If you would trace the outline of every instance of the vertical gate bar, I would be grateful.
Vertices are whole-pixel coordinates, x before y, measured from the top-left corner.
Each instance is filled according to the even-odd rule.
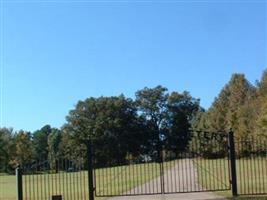
[[[267,168],[265,164],[264,166],[264,162],[266,162],[267,160],[266,155],[267,157],[267,152],[263,153],[265,154],[264,158],[262,154],[262,160],[263,168],[262,169],[264,174],[265,169],[267,173]],[[267,140],[264,140],[263,143],[263,149],[267,149]],[[266,190],[264,190],[264,193],[267,193],[267,188],[267,187],[264,187]],[[265,183],[266,178],[265,181],[263,178],[264,184],[264,186],[266,182],[267,183],[266,181]]]
[[[156,183],[157,193],[161,193],[159,191],[159,180],[156,180]],[[155,162],[155,172],[157,175],[158,171],[158,164],[159,163]]]
[[[165,191],[164,186],[164,174],[163,170],[164,170],[163,164],[163,160],[161,158],[160,163],[160,171],[161,185],[161,194],[164,194],[165,193],[164,189]]]
[[[264,187],[265,188],[267,188],[267,187],[265,187],[265,182],[263,176],[264,178],[264,164],[263,155],[259,155],[261,160],[261,171],[262,177],[261,175],[262,179],[263,191],[263,193],[267,192],[267,191],[264,191]],[[260,142],[261,149],[264,149],[264,144],[262,140],[259,140]]]
[[[231,176],[232,190],[232,194],[233,196],[237,196],[238,195],[237,188],[237,180],[236,167],[236,163],[235,148],[234,135],[233,131],[230,131],[229,134],[229,142],[230,156],[231,172]]]
[[[256,156],[257,162],[257,170],[258,174],[257,175],[259,178],[259,185],[262,185],[261,181],[261,177],[263,177],[262,173],[261,175],[261,172],[260,163],[261,165],[260,160],[259,154],[258,151],[259,153],[258,145],[260,145],[259,141],[255,140],[257,139],[255,136],[254,140],[255,144],[254,142],[255,146],[257,146],[256,148],[257,156],[256,154],[257,158]],[[260,187],[258,189],[259,193],[262,193],[262,191]]]
[[[19,165],[16,170],[16,174],[17,188],[17,200],[23,200],[23,190],[22,175],[22,170]]]
[[[96,192],[97,187],[97,180],[96,182],[97,178],[95,178],[100,176],[97,176],[97,172],[100,172],[96,170],[92,171],[94,172],[94,182],[95,188],[94,192],[96,196],[97,190]],[[83,179],[84,177],[84,172],[83,174]],[[85,189],[84,187],[84,191],[85,193]],[[98,178],[98,180],[99,180],[99,179]],[[99,185],[99,182],[98,184]],[[99,187],[99,186],[98,186],[98,187]]]
[[[88,187],[89,193],[89,200],[94,200],[94,193],[93,176],[93,170],[92,153],[92,143],[90,138],[87,143],[87,151],[88,167],[88,185],[89,189]]]

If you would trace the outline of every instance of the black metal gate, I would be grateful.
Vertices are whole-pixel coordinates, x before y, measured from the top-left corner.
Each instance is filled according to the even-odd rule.
[[[17,187],[21,189],[18,193],[21,197],[18,199],[25,200],[47,200],[54,199],[75,200],[83,200],[88,199],[89,194],[88,179],[88,171],[85,165],[86,161],[82,159],[76,158],[78,159],[58,159],[50,160],[50,162],[43,160],[38,160],[31,164],[27,166],[23,166],[16,174],[20,174],[18,181],[23,187]]]
[[[267,194],[267,140],[266,136],[252,136],[240,139],[234,137],[233,133],[214,133],[199,131],[190,131],[182,136],[173,138],[171,141],[166,141],[162,138],[157,142],[153,141],[148,145],[141,146],[138,154],[124,154],[120,152],[120,147],[114,144],[115,154],[115,158],[108,155],[98,155],[98,148],[104,148],[102,142],[99,147],[95,142],[93,146],[89,140],[86,154],[74,157],[62,158],[51,157],[49,160],[41,160],[35,161],[29,165],[25,165],[17,169],[17,196],[19,200],[54,199],[84,200],[87,199],[94,200],[94,195],[100,197],[144,195],[199,192],[232,190],[232,195],[248,195]],[[4,194],[0,192],[0,200]],[[8,178],[4,173],[3,177]],[[105,160],[100,157],[105,156]]]
[[[118,163],[111,162],[102,167],[95,166],[94,174],[95,184],[95,195],[99,197],[115,196],[144,195],[160,194],[181,193],[198,192],[231,190],[230,177],[230,173],[229,166],[230,166],[228,142],[228,134],[224,133],[213,133],[197,131],[190,131],[190,137],[183,136],[175,138],[175,143],[181,145],[171,145],[164,142],[159,145],[152,145],[141,154],[134,157],[129,156],[126,163],[122,163],[120,158]]]

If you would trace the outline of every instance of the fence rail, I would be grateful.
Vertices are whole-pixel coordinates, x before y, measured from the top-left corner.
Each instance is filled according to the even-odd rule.
[[[84,199],[88,199],[88,185],[87,170],[84,166],[84,162],[80,161],[74,162],[67,159],[59,159],[61,160],[56,160],[50,164],[48,162],[38,161],[30,166],[22,168],[23,172],[22,180],[23,190],[23,200],[51,200],[52,196],[62,196],[63,200]]]
[[[17,171],[17,179],[15,175],[15,170],[10,170],[4,173],[0,171],[0,200],[50,200],[54,195],[54,199],[74,200],[93,200],[94,196],[101,197],[143,195],[214,191],[232,191],[232,195],[267,195],[267,138],[262,136],[252,136],[244,138],[235,138],[233,133],[212,133],[199,131],[201,132],[190,132],[190,139],[183,137],[176,138],[179,145],[174,146],[161,144],[161,146],[154,143],[137,155],[123,155],[117,147],[117,152],[118,156],[113,160],[111,156],[109,161],[101,163],[93,150],[97,150],[94,144],[88,143],[86,156],[66,158],[52,158],[48,160],[38,160],[20,167]]]
[[[111,158],[103,168],[96,169],[94,173],[95,179],[95,195],[99,197],[118,196],[143,195],[181,193],[197,192],[216,191],[231,190],[230,182],[228,144],[228,134],[222,133],[190,132],[191,138],[183,136],[176,138],[182,146],[170,146],[166,147],[163,142],[159,146],[152,143],[149,149],[143,151],[139,154],[125,161],[123,157],[117,159],[117,163]],[[123,155],[118,147],[118,155]],[[212,162],[205,161],[212,158]],[[113,164],[108,165],[109,162]]]
[[[264,137],[251,136],[244,139],[236,139],[235,141],[237,160],[236,159],[237,165],[237,172],[238,190],[238,194],[243,195],[250,195],[267,194],[267,139]]]

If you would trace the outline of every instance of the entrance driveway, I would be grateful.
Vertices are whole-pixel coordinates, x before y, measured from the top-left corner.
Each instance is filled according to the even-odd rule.
[[[138,196],[133,196],[119,197],[115,197],[108,199],[111,200],[216,200],[224,200],[227,198],[223,198],[214,194],[215,193],[207,192],[202,192],[200,193],[186,193],[174,194],[156,195]]]
[[[164,187],[165,192],[170,193],[181,191],[201,191],[201,187],[198,183],[197,179],[198,179],[196,171],[193,164],[192,160],[186,159],[181,163],[187,163],[183,165],[179,164],[170,169],[164,173],[164,181],[165,189]],[[114,197],[108,199],[110,200],[203,200],[222,199],[226,199],[211,192],[199,192],[197,193],[179,193],[175,194],[153,195],[127,196],[119,197]],[[138,191],[142,191],[142,188],[145,192],[148,189],[153,192],[153,186],[155,182],[160,182],[160,177],[145,184],[132,189],[132,194],[138,194]],[[190,181],[186,178],[186,174],[190,175]],[[178,182],[182,184],[176,185],[175,183]]]

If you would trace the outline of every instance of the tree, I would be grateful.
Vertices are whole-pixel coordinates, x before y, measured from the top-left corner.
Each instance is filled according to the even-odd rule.
[[[203,130],[213,132],[227,132],[231,129],[233,130],[237,139],[244,139],[251,135],[255,132],[255,121],[257,114],[256,89],[253,85],[249,83],[243,74],[233,74],[231,79],[224,87],[207,112],[201,114],[201,117],[199,117],[196,127]],[[200,138],[200,142],[204,145],[205,155],[207,157],[213,157],[219,155],[224,155],[224,152],[217,152],[215,147],[214,149],[211,144],[209,149],[213,149],[216,151],[206,150],[208,148],[205,147],[206,143]],[[226,149],[227,144],[226,142],[222,142],[217,144],[220,149]],[[241,150],[240,149],[236,149],[241,156],[244,152],[249,152],[249,144],[248,147]]]
[[[236,133],[238,136],[242,137],[242,133],[240,131],[239,133],[239,128],[241,125],[238,120],[241,116],[240,112],[242,112],[241,109],[246,103],[250,101],[255,97],[255,93],[256,91],[254,87],[249,83],[243,74],[234,74],[231,79],[229,83],[229,89],[230,93],[229,100],[229,111],[227,114],[228,125],[228,129],[232,128]]]
[[[48,138],[52,131],[52,129],[50,125],[46,125],[39,130],[38,130],[33,133],[33,144],[35,156],[36,159],[41,159],[45,161],[48,160]]]
[[[167,100],[169,96],[167,88],[160,86],[153,88],[149,88],[145,87],[145,88],[136,92],[136,103],[138,110],[141,115],[147,122],[147,126],[150,133],[148,134],[151,136],[149,140],[150,142],[150,149],[156,149],[149,153],[154,155],[156,159],[161,159],[161,153],[162,142],[165,138],[168,124],[167,117],[168,119],[168,113]]]
[[[17,164],[21,165],[22,166],[26,165],[31,163],[33,159],[33,153],[32,142],[30,137],[31,137],[29,132],[27,132],[20,130],[16,135],[16,160]]]
[[[151,140],[152,142],[152,147],[157,148],[158,152],[157,155],[160,159],[160,152],[163,145],[164,145],[165,155],[168,153],[166,151],[176,152],[180,151],[184,151],[190,139],[190,129],[193,122],[197,114],[201,109],[199,103],[199,99],[194,98],[186,91],[182,93],[173,92],[169,95],[167,88],[160,86],[153,88],[145,88],[141,90],[136,93],[136,102],[140,113],[143,118],[147,120],[149,130],[152,134]]]
[[[256,90],[254,86],[248,82],[243,74],[234,74],[228,84],[226,84],[220,93],[206,113],[202,114],[201,118],[199,118],[199,124],[195,127],[206,128],[210,131],[215,132],[223,131],[227,132],[231,129],[234,131],[237,137],[242,137],[251,131],[252,124],[248,125],[247,122],[250,119],[249,123],[252,123],[254,117],[255,119],[255,112],[253,112],[252,103],[256,97]]]
[[[267,95],[267,68],[263,73],[260,81],[257,86],[258,86],[258,92],[259,96],[263,97]]]
[[[261,100],[263,101],[261,105],[261,110],[258,117],[257,122],[257,126],[259,135],[263,135],[267,137],[267,97],[266,95],[265,99]]]
[[[12,167],[12,161],[14,160],[15,156],[14,144],[15,145],[13,134],[13,130],[12,129],[2,128],[0,130],[0,171],[8,172]]]
[[[67,117],[67,123],[64,127],[64,141],[65,143],[67,138],[74,138],[70,141],[73,143],[79,143],[85,145],[89,139],[93,140],[95,157],[96,158],[95,162],[100,166],[105,166],[108,161],[112,164],[118,163],[122,164],[126,162],[126,155],[129,153],[137,156],[137,153],[140,149],[141,127],[142,123],[137,116],[137,111],[133,102],[130,98],[126,98],[122,95],[118,97],[110,97],[90,98],[83,101],[79,101],[75,109],[71,111]],[[77,147],[76,151],[83,151],[84,148]]]
[[[196,117],[197,113],[201,110],[200,105],[200,99],[191,98],[193,97],[186,91],[182,93],[174,92],[168,97],[168,104],[167,102],[168,110],[168,118],[167,120],[169,125],[168,130],[166,136],[166,148],[175,152],[180,152],[185,150],[191,137],[190,130],[192,128],[192,124]]]
[[[51,168],[52,169],[56,169],[57,171],[56,163],[61,157],[60,147],[61,139],[61,131],[59,129],[53,128],[52,128],[51,132],[48,137],[48,158]]]
[[[218,98],[215,98],[215,100],[208,112],[207,116],[209,117],[208,121],[208,126],[210,131],[215,131],[213,132],[220,131],[226,131],[230,128],[228,126],[227,115],[229,111],[229,101],[230,93],[231,93],[228,85],[226,85],[222,90],[220,93]]]
[[[257,101],[255,105],[254,109],[259,108],[256,110],[258,110],[256,122],[256,130],[259,135],[262,135],[267,137],[267,71],[266,69],[263,73],[261,80],[258,84],[258,90],[257,92],[258,96]]]
[[[139,110],[144,117],[148,120],[152,122],[157,130],[156,129],[157,132],[162,128],[165,126],[165,121],[167,114],[167,101],[168,97],[167,88],[160,86],[158,86],[154,88],[145,88],[136,92],[136,102]]]

